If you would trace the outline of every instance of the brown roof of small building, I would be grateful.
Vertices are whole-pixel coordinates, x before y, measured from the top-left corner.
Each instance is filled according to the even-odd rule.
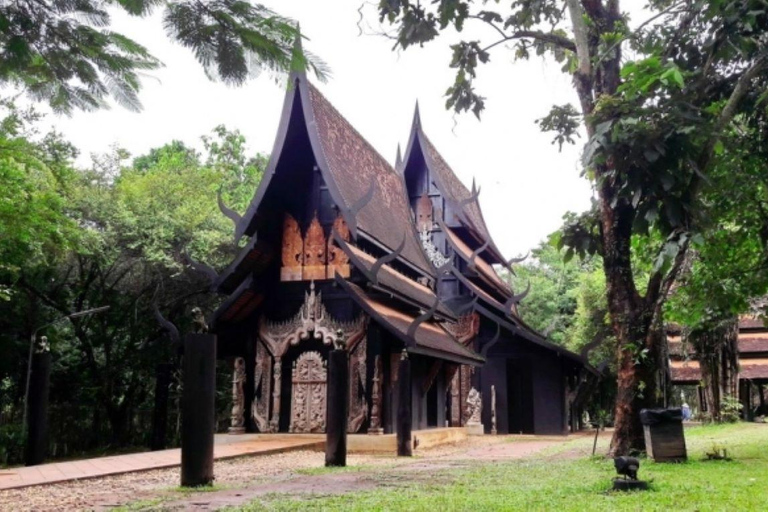
[[[671,378],[673,383],[698,383],[701,379],[701,373],[698,361],[673,361],[670,365]]]
[[[413,223],[404,183],[401,177],[375,149],[370,145],[311,83],[302,78],[307,87],[314,123],[324,159],[333,180],[345,204],[349,207],[366,195],[372,183],[376,185],[372,199],[357,215],[358,227],[391,251],[399,246],[404,235],[406,239],[402,255],[405,259],[430,275],[435,272],[422,251]]]
[[[402,340],[411,352],[429,355],[455,362],[475,364],[484,362],[484,358],[469,348],[464,346],[449,333],[439,325],[429,320],[419,324],[415,331],[414,337],[416,345],[412,346],[407,334],[416,317],[394,308],[378,300],[372,298],[359,287],[343,279],[339,279],[350,294],[364,310],[392,334]]]
[[[764,335],[760,337],[746,337],[740,334],[738,342],[739,352],[742,354],[753,353],[768,352],[768,335]]]
[[[762,365],[744,365],[740,368],[739,377],[741,379],[757,380],[762,379],[768,379],[768,364],[764,364]]]
[[[752,316],[742,316],[739,320],[739,329],[768,329],[764,319]]]

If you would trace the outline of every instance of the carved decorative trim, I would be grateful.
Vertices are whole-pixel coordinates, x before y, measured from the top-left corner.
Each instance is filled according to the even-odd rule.
[[[326,242],[324,232],[317,215],[316,211],[308,229],[304,241],[304,267],[302,271],[302,279],[307,280],[324,279],[326,276]]]
[[[472,367],[466,365],[462,365],[459,372],[460,392],[460,401],[458,405],[459,410],[464,410],[464,405],[468,399],[468,395],[471,388]],[[466,415],[462,413],[462,425],[465,425],[468,419]]]
[[[252,416],[257,428],[260,432],[269,432],[269,409],[272,362],[268,351],[262,342],[256,341],[256,348],[254,377],[254,401],[252,405]]]
[[[451,259],[445,256],[444,256],[434,244],[432,240],[432,236],[428,228],[424,227],[419,231],[419,235],[422,246],[428,258],[433,264],[435,267],[439,268],[445,266]]]
[[[283,222],[281,281],[286,281],[301,280],[302,272],[302,267],[304,263],[303,248],[303,242],[300,229],[298,223],[295,218],[286,212]]]
[[[234,362],[232,385],[232,397],[233,403],[231,413],[231,424],[229,430],[232,433],[240,433],[244,432],[245,422],[245,401],[244,388],[246,377],[245,360],[241,357],[235,357]]]
[[[478,313],[473,312],[459,317],[457,322],[447,322],[443,325],[453,337],[466,346],[478,335],[480,326],[480,317]]]
[[[349,354],[349,406],[348,429],[348,433],[355,433],[359,431],[368,414],[368,404],[366,400],[366,383],[367,339],[364,337]]]
[[[349,256],[335,244],[333,233],[334,231],[338,232],[340,238],[346,242],[350,242],[350,231],[340,212],[334,221],[331,233],[328,238],[327,245],[328,263],[326,277],[330,279],[334,278],[336,273],[346,278],[350,276]]]
[[[382,374],[381,359],[380,355],[376,355],[374,362],[374,372],[372,382],[372,393],[370,421],[368,432],[370,434],[382,434],[383,430],[381,426],[382,400]]]
[[[430,230],[433,225],[433,206],[431,201],[426,192],[416,201],[416,216],[417,228],[419,232],[423,231],[425,229]]]
[[[278,432],[279,430],[280,407],[281,397],[281,383],[282,361],[281,355],[274,358],[273,373],[274,378],[273,397],[272,414],[269,428],[270,432]]]
[[[455,372],[451,380],[451,427],[458,427],[462,425],[462,403],[460,397],[460,371]]]
[[[263,317],[259,321],[259,335],[269,348],[273,355],[284,355],[290,345],[297,345],[301,340],[320,339],[324,344],[332,345],[338,330],[342,331],[348,349],[358,343],[364,335],[367,325],[367,317],[361,314],[357,319],[350,322],[344,322],[333,319],[322,304],[322,294],[315,292],[315,286],[313,281],[310,286],[310,291],[305,294],[305,301],[295,316],[285,322],[270,322]]]
[[[290,432],[306,433],[315,432],[324,432],[326,419],[327,381],[327,372],[326,363],[318,351],[309,351],[301,354],[295,362],[292,371],[292,390],[291,411]]]

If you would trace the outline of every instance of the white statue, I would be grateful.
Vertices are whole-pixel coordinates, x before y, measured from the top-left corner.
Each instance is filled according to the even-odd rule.
[[[481,423],[482,405],[482,399],[480,394],[474,387],[470,389],[466,402],[467,404],[467,414],[468,418],[467,423],[470,424],[474,423],[477,424]]]

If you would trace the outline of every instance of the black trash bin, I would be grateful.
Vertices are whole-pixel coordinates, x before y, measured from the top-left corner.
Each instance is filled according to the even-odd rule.
[[[669,408],[667,409],[643,409],[640,413],[640,418],[643,425],[646,448],[648,456],[657,462],[680,462],[688,460],[682,421],[683,417],[681,408]]]

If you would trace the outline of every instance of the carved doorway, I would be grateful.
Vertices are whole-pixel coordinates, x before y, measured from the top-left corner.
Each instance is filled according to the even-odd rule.
[[[290,432],[301,433],[325,432],[326,414],[326,397],[327,375],[326,362],[318,351],[308,351],[301,354],[294,363],[292,371],[292,382]]]

